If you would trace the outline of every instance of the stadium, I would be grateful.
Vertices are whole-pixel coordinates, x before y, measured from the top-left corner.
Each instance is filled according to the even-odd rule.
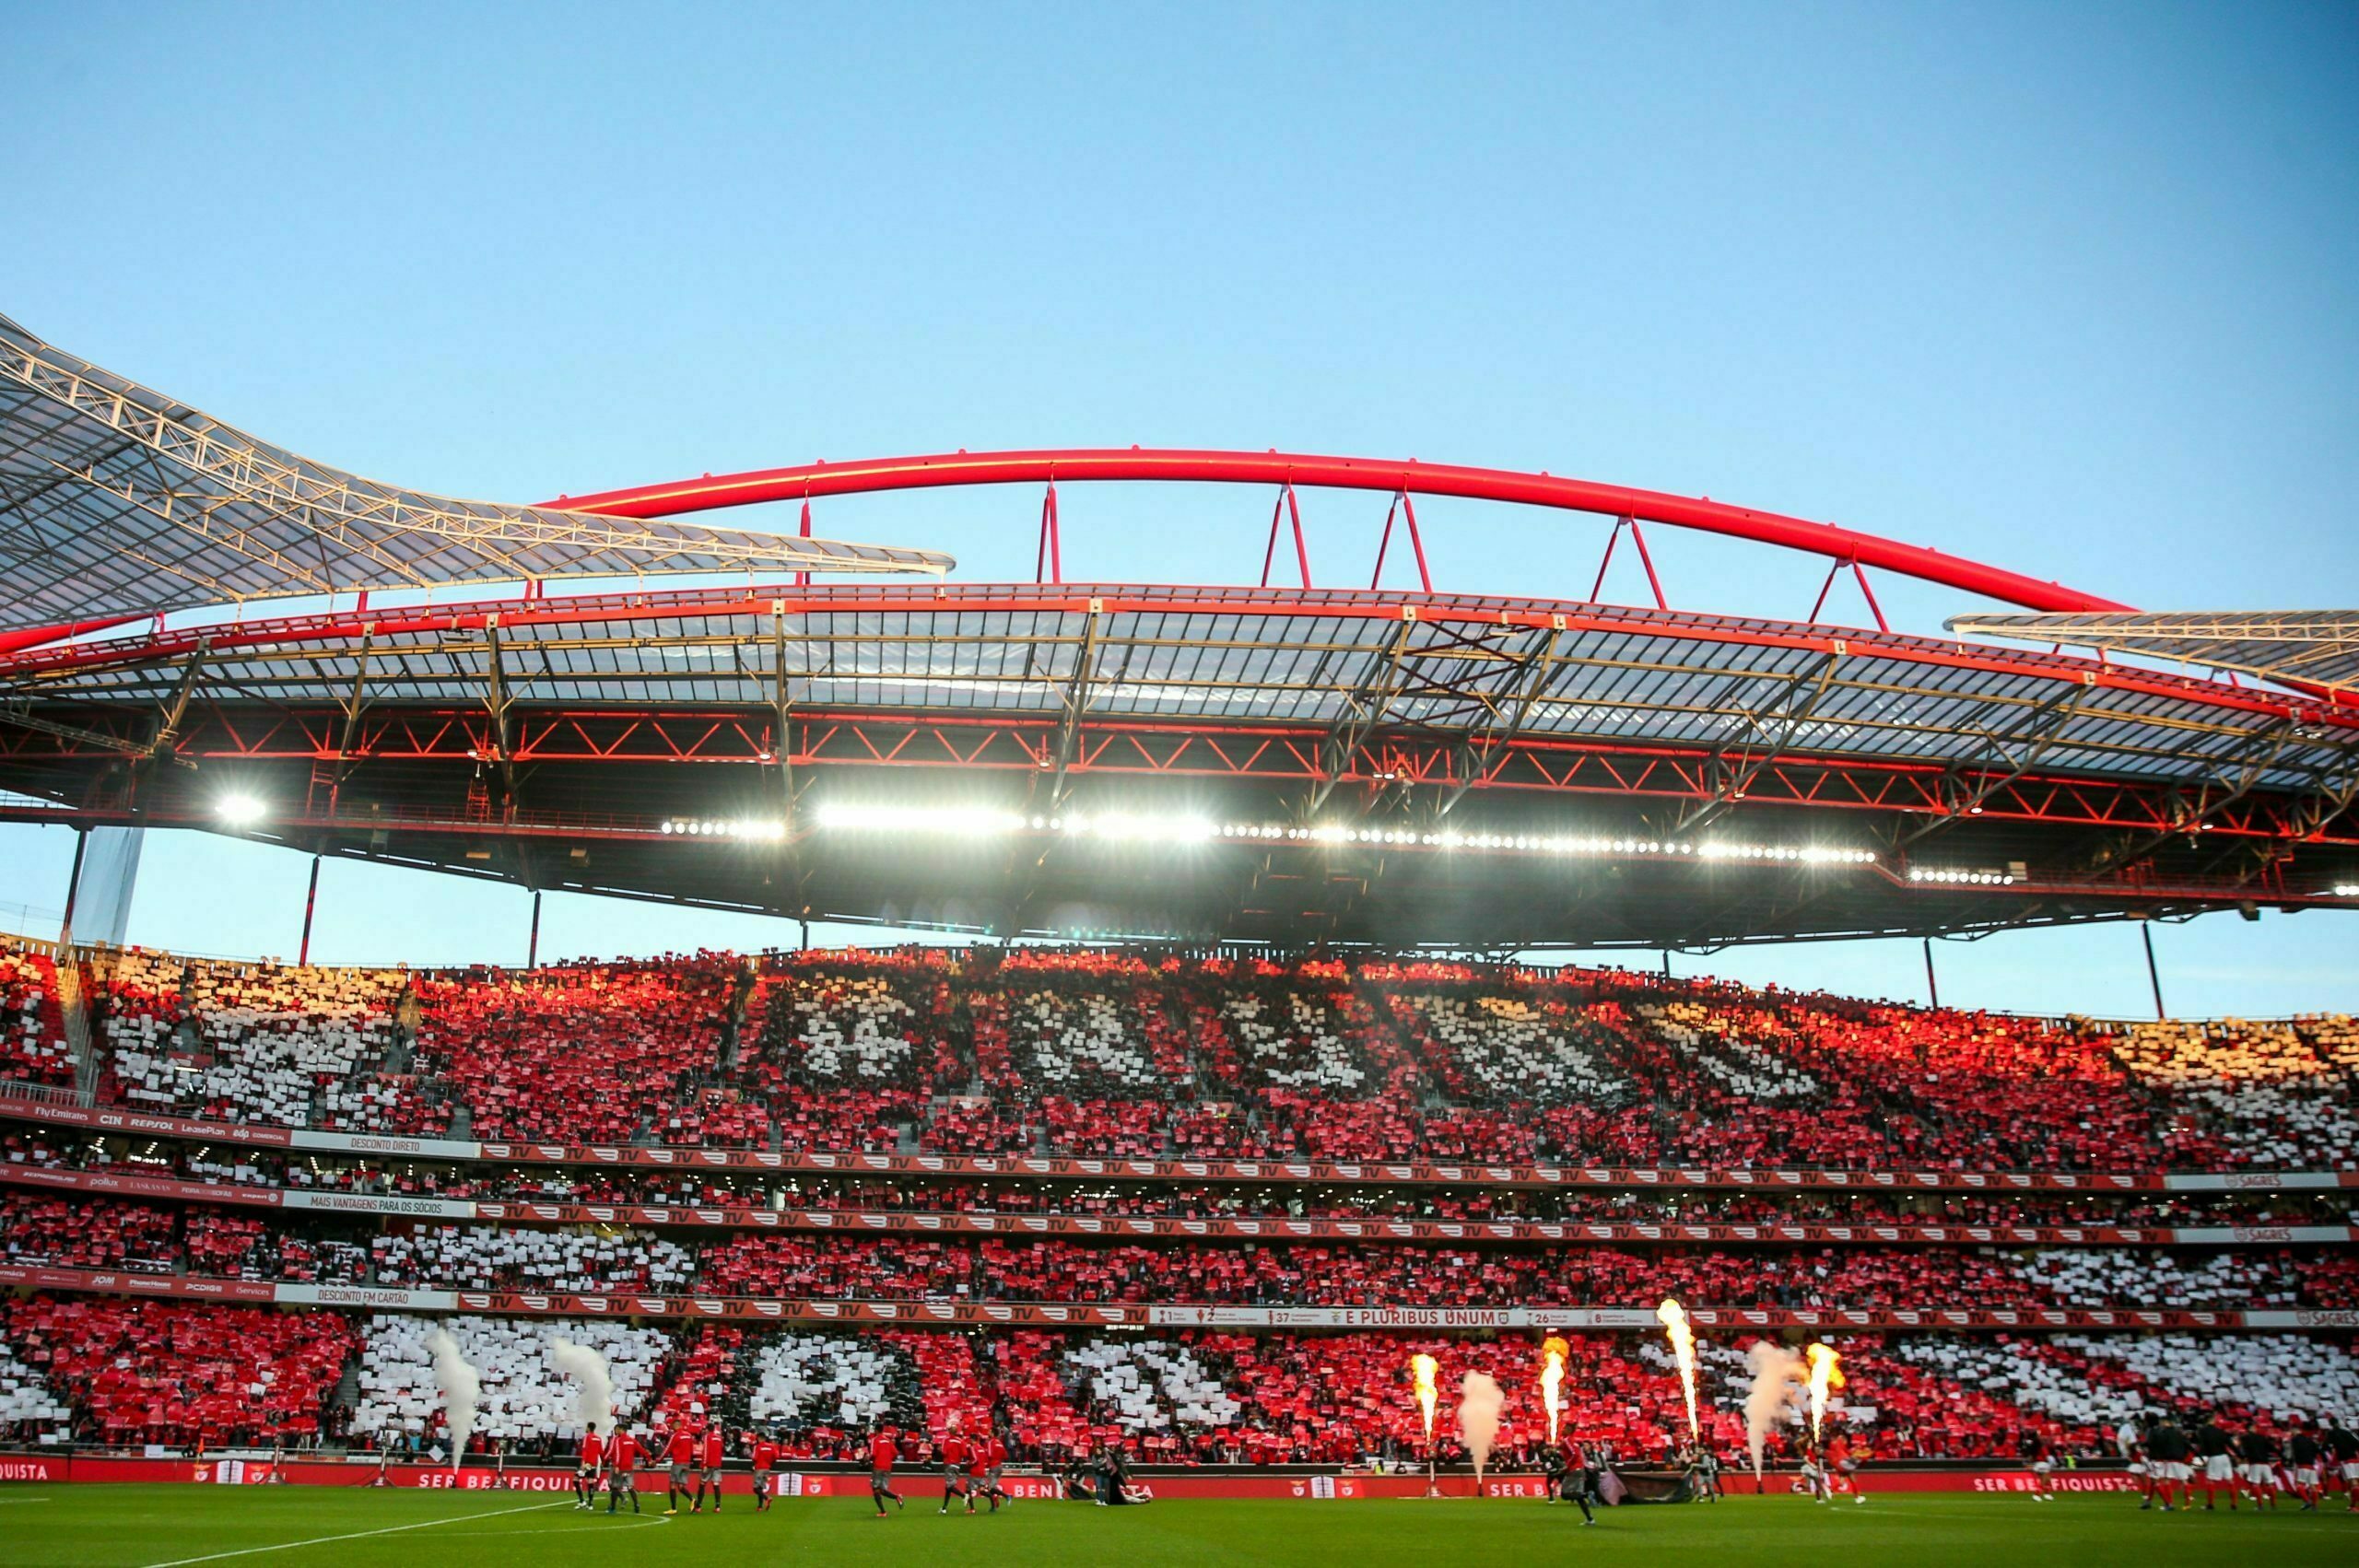
[[[314,1562],[1271,1564],[1501,1562],[2346,1562],[2359,1503],[2359,613],[2346,604],[2351,286],[2349,19],[1882,18],[1873,46],[1802,12],[1601,18],[1261,14],[826,17],[573,15],[70,22],[34,4],[26,90],[105,104],[26,134],[0,334],[0,1526],[25,1568]]]
[[[922,1497],[988,1453],[1006,1467],[988,1507],[1127,1486],[1159,1498],[1541,1497],[1569,1469],[1620,1499],[1694,1498],[1702,1452],[1751,1489],[2082,1494],[2144,1486],[2139,1419],[2165,1413],[2269,1450],[2245,1496],[2324,1501],[2359,1372],[2352,1020],[2096,1024],[1756,990],[1553,954],[2343,907],[2359,901],[2359,735],[2348,616],[2148,616],[2088,593],[1823,524],[1543,475],[1299,456],[1140,450],[968,454],[784,470],[499,509],[392,490],[293,456],[1,322],[11,556],[1,782],[16,819],[73,825],[94,869],[129,835],[170,826],[553,889],[945,933],[938,942],[417,972],[223,961],[85,941],[70,928],[104,881],[78,869],[64,941],[7,949],[5,1426],[36,1477],[510,1490],[570,1487],[586,1387],[549,1349],[586,1345],[601,1359],[592,1463],[618,1431],[725,1492],[863,1500],[879,1432]],[[1580,511],[1648,564],[1646,527],[1702,529],[1823,557],[1878,624],[1796,621],[1431,591],[1415,503],[1438,495]],[[1301,546],[1300,490],[1377,492],[1416,587],[1197,587],[1061,582],[1057,488],[1168,480],[1253,486],[1274,497],[1266,568]],[[1039,487],[1039,581],[965,587],[941,554],[809,537],[813,499],[970,484]],[[1929,638],[1883,626],[1870,573],[1907,575],[2011,605]],[[799,499],[805,532],[780,538],[710,526],[716,508]],[[1841,1393],[1809,1376],[1802,1349],[1835,1352]],[[575,590],[625,571],[687,585]]]

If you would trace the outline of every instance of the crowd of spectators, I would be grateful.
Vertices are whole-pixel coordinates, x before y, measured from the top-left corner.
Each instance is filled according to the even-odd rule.
[[[59,1000],[59,981],[53,961],[45,952],[12,944],[0,946],[0,1077],[35,1084],[65,1087],[75,1081],[75,1069]]]
[[[358,1398],[343,1423],[351,1436],[387,1449],[413,1438],[449,1445],[445,1405],[427,1340],[436,1326],[445,1328],[463,1360],[475,1371],[481,1388],[470,1448],[579,1436],[581,1430],[581,1383],[554,1363],[550,1354],[560,1341],[589,1348],[604,1359],[616,1409],[627,1419],[639,1413],[675,1352],[673,1334],[604,1319],[506,1319],[464,1315],[433,1320],[407,1315],[377,1315],[363,1326],[357,1371]]]
[[[712,1324],[675,1330],[613,1320],[371,1317],[358,1325],[334,1312],[269,1313],[221,1306],[32,1298],[9,1304],[0,1321],[0,1430],[20,1438],[191,1445],[336,1435],[361,1446],[430,1448],[449,1439],[426,1336],[439,1321],[482,1379],[475,1446],[557,1454],[580,1428],[579,1387],[551,1359],[559,1340],[593,1347],[607,1361],[618,1418],[628,1423],[757,1426],[780,1436],[789,1457],[854,1457],[875,1425],[933,1441],[952,1431],[1000,1433],[1019,1460],[1056,1465],[1117,1445],[1147,1463],[1421,1462],[1426,1439],[1407,1377],[1412,1354],[1435,1355],[1448,1391],[1469,1371],[1487,1372],[1506,1393],[1498,1464],[1523,1463],[1546,1435],[1536,1336],[1108,1333],[755,1330]],[[1873,1457],[2013,1458],[2028,1433],[2055,1454],[2110,1455],[2115,1429],[2145,1410],[2218,1410],[2278,1430],[2359,1407],[2359,1356],[2331,1337],[2122,1335],[2043,1337],[1859,1334],[1839,1338],[1848,1384],[1831,1416]],[[1648,1463],[1684,1439],[1685,1413],[1674,1366],[1659,1334],[1574,1334],[1567,1343],[1559,1434]],[[1745,1336],[1698,1346],[1699,1416],[1706,1437],[1734,1465],[1744,1448]],[[1463,1457],[1447,1397],[1433,1437],[1445,1463]],[[347,1407],[325,1402],[348,1364],[356,1389]],[[1781,1422],[1770,1439],[1772,1455],[1791,1453],[1796,1431]]]
[[[348,1319],[333,1312],[291,1313],[211,1305],[35,1296],[10,1301],[0,1311],[0,1332],[16,1360],[75,1410],[73,1434],[79,1439],[124,1445],[159,1445],[201,1448],[283,1439],[293,1445],[314,1440],[322,1433],[324,1403],[350,1359],[358,1339]]]
[[[130,951],[91,965],[102,1095],[134,1106],[213,1119],[515,1140],[1125,1158],[1327,1158],[1335,1160],[2111,1170],[2333,1164],[2359,1142],[2359,1033],[2346,1018],[2117,1026],[1879,1003],[1613,971],[1382,961],[1180,959],[1133,950],[916,950],[740,956],[702,951],[640,961],[431,974],[228,964]],[[0,951],[0,1073],[55,1082],[71,1077],[45,956]]]

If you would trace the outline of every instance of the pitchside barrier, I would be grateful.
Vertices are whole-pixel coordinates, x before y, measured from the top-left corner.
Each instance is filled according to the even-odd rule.
[[[62,1452],[0,1455],[0,1483],[289,1484],[480,1492],[504,1490],[564,1495],[572,1492],[573,1469],[511,1466],[503,1472],[480,1465],[381,1464],[376,1457],[289,1460],[276,1466],[266,1457],[137,1457]],[[1158,1498],[1363,1500],[1424,1497],[1429,1485],[1423,1472],[1375,1473],[1297,1467],[1281,1469],[1140,1468],[1133,1475]],[[1864,1493],[2031,1492],[2034,1479],[2025,1470],[1973,1465],[1942,1468],[1867,1468],[1858,1479]],[[829,1468],[780,1472],[778,1496],[848,1500],[866,1505],[869,1492],[865,1469]],[[2049,1490],[2069,1492],[2133,1492],[2139,1482],[2125,1469],[2112,1467],[2060,1471],[2048,1478]],[[1541,1476],[1505,1471],[1483,1478],[1478,1494],[1487,1498],[1537,1500],[1546,1495]],[[1054,1474],[1017,1472],[1003,1476],[1002,1488],[1020,1501],[1051,1501],[1060,1495]],[[940,1498],[943,1481],[930,1465],[897,1473],[894,1489],[911,1498]],[[1436,1484],[1448,1498],[1473,1498],[1479,1487],[1471,1470],[1441,1471]],[[1771,1470],[1759,1484],[1758,1495],[1790,1496],[1797,1481],[1792,1471]],[[635,1475],[639,1492],[661,1495],[667,1488],[666,1472],[644,1467]],[[1756,1494],[1752,1474],[1729,1471],[1723,1483],[1734,1498]],[[751,1494],[750,1471],[726,1471],[722,1489],[730,1496]],[[1668,1481],[1669,1472],[1626,1471],[1634,1492],[1644,1492],[1649,1480]]]

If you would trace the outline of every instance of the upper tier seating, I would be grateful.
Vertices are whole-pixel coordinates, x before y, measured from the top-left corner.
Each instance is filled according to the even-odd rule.
[[[135,952],[103,956],[91,977],[104,1096],[138,1108],[229,1120],[434,1135],[464,1107],[468,1131],[486,1139],[969,1154],[1765,1166],[2087,1170],[2336,1166],[2359,1147],[2359,1028],[2346,1019],[2107,1026],[1869,1002],[1613,971],[1424,963],[1182,959],[1131,952],[1019,949],[777,954],[752,965],[727,954],[436,975],[221,964]],[[69,1080],[46,960],[0,953],[0,1075]]]

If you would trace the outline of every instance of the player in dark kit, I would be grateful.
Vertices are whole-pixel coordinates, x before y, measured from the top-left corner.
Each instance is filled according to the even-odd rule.
[[[2052,1480],[2054,1466],[2045,1437],[2026,1427],[2018,1440],[2018,1452],[2032,1478],[2032,1495],[2036,1501],[2053,1501]]]
[[[619,1502],[627,1495],[632,1503],[634,1514],[641,1512],[637,1491],[635,1471],[640,1455],[637,1440],[628,1431],[618,1425],[606,1445],[605,1457],[607,1469],[609,1503],[606,1512],[611,1515],[616,1513]]]
[[[2341,1481],[2346,1494],[2347,1511],[2359,1511],[2359,1435],[2341,1425],[2338,1418],[2330,1415],[2326,1420],[2320,1440],[2327,1457]]]
[[[2205,1485],[2207,1512],[2214,1509],[2217,1491],[2224,1484],[2229,1489],[2231,1511],[2236,1508],[2236,1491],[2233,1454],[2233,1441],[2215,1417],[2207,1415],[2190,1437]]]
[[[2321,1497],[2320,1473],[2321,1442],[2306,1426],[2295,1430],[2286,1441],[2285,1453],[2294,1489],[2301,1501],[2301,1511],[2318,1511]]]
[[[2154,1493],[2162,1511],[2172,1511],[2175,1492],[2181,1509],[2191,1506],[2192,1489],[2190,1457],[2194,1450],[2189,1434],[2174,1416],[2165,1413],[2155,1422],[2147,1437],[2146,1447],[2154,1480]]]
[[[890,1498],[898,1508],[905,1508],[905,1500],[892,1489],[893,1471],[898,1454],[891,1430],[880,1426],[873,1435],[870,1444],[872,1496],[876,1505],[876,1517],[886,1516],[885,1501]]]
[[[2279,1488],[2277,1471],[2278,1445],[2274,1437],[2255,1426],[2240,1435],[2236,1442],[2236,1450],[2242,1464],[2242,1485],[2254,1503],[2256,1513],[2265,1506],[2275,1511]]]

